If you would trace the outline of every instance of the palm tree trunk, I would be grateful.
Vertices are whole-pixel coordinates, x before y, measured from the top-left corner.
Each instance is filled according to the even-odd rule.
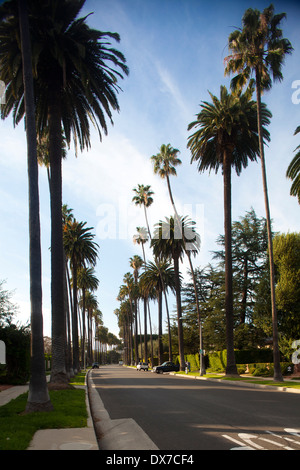
[[[171,361],[173,360],[172,357],[173,357],[172,350],[172,340],[171,329],[169,311],[167,297],[164,287],[163,286],[163,292],[165,300],[166,310],[167,316],[168,332],[168,336],[169,354],[169,361],[173,362]],[[164,286],[164,284],[162,285]]]
[[[194,271],[189,250],[188,250],[184,244],[184,250],[188,258],[192,276],[196,303],[197,312],[199,324],[199,335],[200,357],[200,376],[203,376],[205,373],[205,367],[203,351],[203,339],[202,330],[201,319],[198,294],[196,286],[195,274]],[[171,187],[168,175],[167,176],[167,182],[169,194],[174,213],[176,217],[178,222],[178,226],[181,228],[180,220],[174,201],[171,189]],[[175,231],[175,224],[174,229]]]
[[[179,261],[178,256],[173,256],[174,267],[176,298],[177,310],[178,332],[178,341],[180,361],[180,370],[183,371],[185,370],[184,347],[183,333],[182,316],[181,299],[180,284]]]
[[[73,348],[73,368],[75,375],[79,372],[80,368],[79,357],[79,353],[78,330],[78,320],[77,315],[78,311],[77,296],[77,265],[74,259],[72,265],[73,299],[73,311],[72,326]]]
[[[149,299],[147,299],[148,307],[149,320],[150,338],[150,349],[151,363],[151,367],[153,367],[154,363],[153,341],[152,332],[151,311],[150,313]],[[146,206],[144,203],[144,212],[147,228],[150,240],[152,240],[151,232],[150,230],[148,218],[147,215]],[[143,247],[144,261],[146,265],[146,261],[144,249]]]
[[[147,299],[146,297],[142,300],[144,300],[144,361],[147,362],[148,362],[148,354],[147,335]]]
[[[69,268],[67,260],[65,258],[66,269],[66,273],[67,283],[69,295],[68,294],[69,304],[68,315],[67,319],[68,331],[68,356],[70,373],[70,377],[74,376],[73,362],[72,343],[72,335],[71,330],[73,323],[73,304],[72,295],[71,282],[69,272]]]
[[[267,225],[268,243],[269,253],[270,275],[271,301],[273,334],[273,349],[274,371],[274,381],[283,381],[280,365],[280,356],[278,342],[278,325],[275,292],[275,273],[273,251],[273,246],[270,211],[269,206],[267,182],[263,141],[262,132],[261,109],[261,79],[259,69],[256,67],[256,84],[257,106],[258,133],[259,137],[259,146],[261,161],[263,186],[266,217]]]
[[[137,299],[134,299],[134,340],[135,358],[135,365],[139,364],[138,363],[138,316]]]
[[[226,375],[237,375],[237,369],[235,360],[234,345],[234,329],[233,306],[233,286],[232,263],[232,249],[231,220],[231,165],[229,151],[224,149],[223,163],[224,191],[224,221],[225,243],[225,301],[226,323],[227,362]]]
[[[38,165],[37,158],[35,113],[32,71],[31,48],[30,43],[27,4],[25,0],[19,0],[18,2],[23,68],[23,77],[25,97],[27,146],[28,181],[29,199],[29,237],[30,291],[31,313],[31,374],[29,388],[29,394],[26,409],[27,412],[41,411],[49,411],[53,409],[49,396],[46,379],[43,336],[42,294],[41,255],[40,232],[39,201],[38,174]]]
[[[199,326],[199,345],[200,349],[199,353],[200,359],[200,368],[199,375],[201,376],[205,375],[205,362],[204,358],[203,341],[202,331],[201,318],[199,303],[198,293],[197,290],[195,273],[192,265],[190,252],[188,250],[186,251],[188,258],[189,262],[192,276],[195,295],[196,303],[196,307]]]
[[[86,366],[86,362],[85,345],[86,328],[85,321],[85,288],[83,288],[82,291],[82,361],[83,367],[85,370]]]
[[[49,108],[49,146],[50,168],[51,174],[50,178],[51,218],[51,293],[52,315],[52,361],[51,382],[56,383],[69,383],[66,372],[65,353],[66,336],[65,323],[64,296],[64,251],[63,246],[62,217],[62,160],[61,151],[62,147],[61,136],[61,115],[60,106],[55,89],[52,92],[52,99]]]
[[[159,364],[162,364],[163,360],[163,354],[162,335],[162,292],[163,291],[159,290],[157,298],[158,302],[158,356]]]

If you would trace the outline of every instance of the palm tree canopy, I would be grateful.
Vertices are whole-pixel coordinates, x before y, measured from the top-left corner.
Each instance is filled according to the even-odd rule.
[[[244,94],[238,93],[229,93],[225,86],[221,86],[220,93],[220,99],[210,93],[212,103],[206,102],[202,102],[200,112],[197,116],[197,120],[189,124],[188,129],[197,128],[196,132],[189,137],[188,144],[192,155],[191,162],[198,161],[198,170],[201,172],[214,169],[217,174],[220,165],[222,168],[223,160],[224,150],[229,150],[231,154],[231,164],[235,169],[238,176],[248,163],[248,159],[254,162],[259,154],[259,144],[257,120],[257,111],[256,102],[250,99],[251,94],[248,89]],[[262,113],[263,135],[265,142],[270,140],[269,132],[264,127],[270,123],[271,113],[262,102]]]
[[[133,235],[133,241],[134,245],[135,243],[144,245],[148,240],[149,239],[147,229],[144,227],[136,227],[137,233]]]
[[[169,144],[162,144],[160,150],[158,154],[152,156],[151,159],[154,165],[154,173],[158,173],[162,178],[164,178],[169,175],[177,175],[175,167],[182,163],[178,156],[179,150],[174,148]]]
[[[167,259],[161,259],[156,261],[156,263],[152,262],[147,263],[145,271],[140,275],[139,281],[139,285],[141,293],[146,296],[153,297],[153,291],[156,291],[156,296],[165,288],[166,293],[169,287],[173,292],[175,289],[175,285],[174,270],[170,263]]]
[[[99,312],[98,307],[98,302],[96,297],[92,292],[88,291],[86,292],[85,301],[85,306],[87,310],[91,310],[94,311]],[[101,315],[100,316],[101,318]]]
[[[34,82],[36,101],[37,127],[38,134],[42,134],[48,123],[48,110],[53,96],[59,97],[62,125],[68,145],[73,134],[75,145],[79,142],[80,149],[90,146],[90,120],[97,129],[101,140],[101,130],[107,133],[106,115],[112,123],[112,110],[119,110],[117,95],[120,89],[117,83],[119,78],[123,78],[123,74],[128,74],[125,57],[111,45],[111,40],[119,42],[120,38],[117,33],[103,32],[90,28],[86,22],[86,18],[77,18],[86,0],[69,0],[36,2],[35,0],[28,0],[30,31],[32,41]],[[6,103],[2,108],[2,117],[6,117],[12,111],[15,125],[24,117],[24,93],[22,75],[22,63],[19,36],[17,1],[13,0],[0,7],[0,37],[0,79],[6,83]]]
[[[136,194],[132,199],[132,201],[136,203],[135,204],[140,206],[143,205],[148,208],[153,202],[152,194],[153,196],[154,192],[150,189],[150,185],[148,185],[138,184],[138,188],[133,188],[133,190]]]
[[[287,17],[285,13],[274,15],[274,6],[270,5],[261,12],[259,10],[250,8],[246,10],[242,20],[243,28],[234,31],[230,34],[228,45],[229,49],[232,53],[225,59],[226,65],[225,70],[225,74],[238,72],[232,81],[232,87],[243,87],[251,77],[253,71],[258,70],[261,82],[261,87],[266,90],[270,89],[272,84],[271,73],[274,81],[281,81],[283,78],[281,70],[285,55],[291,53],[293,49],[289,40],[283,37],[282,31],[279,27],[282,20]]]
[[[39,165],[48,168],[50,167],[49,143],[49,130],[50,129],[46,128],[41,135],[38,135],[37,142],[37,156]],[[61,154],[63,159],[67,158],[66,140],[63,134],[62,135],[62,145]]]
[[[81,266],[78,271],[78,277],[77,279],[78,287],[82,289],[88,289],[92,291],[97,289],[99,285],[99,280],[95,274],[95,271],[93,267],[91,267]]]
[[[135,280],[137,280],[139,269],[143,266],[144,262],[142,258],[138,255],[134,255],[134,256],[130,258],[130,266],[133,268],[134,272],[134,276]]]
[[[200,238],[195,229],[195,222],[185,216],[185,217],[175,217],[166,218],[165,221],[161,221],[155,225],[154,235],[151,244],[155,257],[159,258],[163,257],[172,258],[176,257],[181,259],[184,255],[186,249],[187,250],[196,255],[200,247]]]
[[[292,160],[288,167],[287,171],[286,176],[292,180],[291,190],[290,191],[290,195],[298,197],[298,201],[300,205],[300,144],[295,150],[295,151],[299,150],[298,151]],[[300,133],[300,127],[299,125],[295,131],[294,135]]]
[[[90,232],[91,228],[85,227],[87,222],[79,222],[74,219],[74,221],[68,222],[64,225],[63,232],[63,238],[64,246],[66,254],[70,259],[72,264],[78,266],[86,261],[90,263],[90,264],[95,266],[98,255],[97,249],[99,245],[93,240],[95,235]]]

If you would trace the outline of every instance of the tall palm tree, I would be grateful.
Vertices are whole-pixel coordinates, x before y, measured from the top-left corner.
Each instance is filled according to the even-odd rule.
[[[96,331],[95,338],[97,337],[97,333],[99,326],[103,325],[103,315],[101,310],[98,309],[100,308],[96,308],[94,311],[95,330]],[[99,362],[100,358],[99,359],[100,351],[99,342],[96,343],[97,348],[96,349],[96,358],[95,360]]]
[[[154,235],[151,244],[155,258],[168,258],[173,260],[175,281],[175,287],[177,311],[178,331],[178,338],[180,361],[180,370],[185,370],[183,334],[182,316],[181,295],[181,278],[179,268],[179,260],[182,260],[185,252],[185,245],[188,241],[190,245],[190,250],[194,251],[198,249],[198,236],[194,230],[194,223],[185,217],[176,218],[171,217],[155,225]],[[191,233],[194,234],[192,239]]]
[[[174,269],[171,266],[169,261],[161,258],[156,260],[156,263],[150,262],[146,264],[146,268],[140,276],[140,288],[144,296],[148,296],[151,295],[152,291],[155,290],[158,303],[158,355],[159,363],[161,364],[163,360],[162,333],[162,298],[163,290],[167,291],[168,288],[174,291],[175,287]]]
[[[162,144],[160,150],[158,154],[152,156],[151,159],[154,165],[154,173],[158,173],[162,178],[166,178],[168,187],[169,194],[174,211],[176,214],[175,206],[171,189],[169,175],[176,175],[176,166],[182,163],[178,156],[179,150],[174,148],[169,144]]]
[[[87,340],[88,345],[87,348],[87,361],[89,364],[93,362],[92,333],[92,319],[96,317],[98,324],[100,320],[101,326],[103,323],[102,318],[102,314],[98,308],[98,302],[96,297],[91,290],[87,290],[85,297],[85,305],[87,312],[87,333],[88,331]]]
[[[53,408],[49,395],[45,375],[45,369],[43,335],[42,294],[40,228],[39,202],[37,156],[36,137],[34,95],[32,71],[32,61],[27,6],[27,2],[19,0],[18,4],[22,57],[26,122],[27,144],[28,183],[29,189],[29,231],[30,249],[29,253],[30,273],[31,329],[31,373],[28,399],[26,407],[26,412],[43,411],[51,411]]]
[[[123,277],[124,284],[120,286],[119,291],[117,298],[124,306],[126,302],[126,316],[128,323],[128,329],[129,351],[130,363],[132,366],[134,361],[133,358],[133,331],[132,331],[134,316],[134,309],[133,305],[136,288],[134,284],[134,280],[132,274],[128,272]]]
[[[140,207],[143,206],[146,225],[147,227],[147,231],[144,231],[141,237],[146,238],[151,240],[151,233],[146,209],[152,205],[153,201],[153,197],[154,192],[151,190],[151,186],[149,185],[138,184],[138,188],[133,188],[135,195],[132,199],[133,202]],[[144,299],[144,316],[148,315],[147,314],[146,310],[148,310],[150,332],[151,358],[151,362],[153,365],[153,346],[152,329],[150,308],[149,303],[149,299]],[[144,248],[144,244],[142,241],[142,247],[144,259],[144,266],[145,268],[146,260]],[[146,328],[147,324],[145,320],[145,352],[146,350],[146,341],[147,333]],[[171,345],[171,337],[169,333],[169,345]],[[169,346],[169,352],[171,349]],[[145,356],[145,360],[148,358]],[[167,305],[167,299],[166,302]],[[170,326],[169,329],[170,332]]]
[[[132,199],[132,200],[136,205],[143,206],[144,208],[144,213],[147,227],[149,236],[151,239],[151,234],[150,230],[149,225],[146,208],[150,207],[153,202],[152,194],[153,196],[154,192],[149,188],[152,186],[148,185],[142,185],[138,184],[138,188],[133,188],[133,190],[136,194]]]
[[[231,53],[226,59],[225,74],[238,73],[231,81],[232,89],[241,89],[250,79],[253,73],[255,77],[257,106],[257,120],[259,140],[259,153],[261,161],[263,186],[268,236],[268,243],[270,267],[271,300],[272,308],[273,338],[274,368],[274,380],[283,381],[280,365],[280,357],[278,343],[277,313],[275,295],[275,273],[273,255],[273,248],[271,222],[264,151],[262,107],[261,98],[262,92],[270,89],[272,85],[271,74],[275,82],[283,80],[282,69],[285,55],[291,53],[293,49],[290,42],[282,36],[282,31],[279,27],[282,20],[286,17],[285,13],[274,15],[274,8],[272,4],[261,12],[259,10],[250,8],[246,10],[242,20],[243,28],[230,33],[228,44]]]
[[[118,325],[120,329],[120,334],[124,341],[124,360],[126,365],[130,365],[132,356],[131,352],[132,348],[132,344],[130,334],[130,327],[131,307],[129,299],[121,300],[118,298],[120,301],[120,308],[114,311],[118,318]]]
[[[76,149],[79,143],[80,150],[90,147],[90,121],[95,126],[101,139],[103,131],[107,135],[106,117],[112,123],[112,110],[120,111],[117,96],[120,89],[118,82],[128,71],[123,54],[111,46],[111,40],[119,42],[120,38],[117,33],[103,32],[88,27],[85,18],[77,18],[86,0],[63,0],[59,2],[54,0],[39,3],[34,0],[28,0],[31,40],[34,45],[33,68],[36,108],[36,125],[38,133],[42,134],[45,128],[49,128],[49,153],[51,177],[51,280],[52,330],[56,343],[63,343],[64,327],[64,293],[63,284],[64,268],[63,237],[61,224],[62,216],[62,128],[69,144],[73,135]],[[6,103],[3,107],[2,113],[5,117],[13,110],[14,123],[18,123],[24,114],[24,90],[23,83],[20,79],[22,65],[16,24],[11,21],[0,37],[6,57],[4,66],[5,82],[8,86]],[[11,0],[10,4],[13,15],[17,16],[14,8],[15,2]],[[55,377],[64,378],[63,371]]]
[[[78,283],[78,286],[82,291],[81,305],[82,309],[82,363],[85,369],[85,342],[86,334],[85,321],[86,299],[86,291],[88,290],[92,292],[98,288],[99,284],[99,280],[95,274],[95,271],[93,267],[81,266],[78,271],[77,279]]]
[[[146,362],[148,356],[147,337],[147,313],[149,316],[150,337],[151,349],[152,353],[151,354],[151,361],[153,364],[153,349],[152,330],[151,317],[149,303],[149,298],[147,295],[143,295],[144,301],[144,358]],[[146,267],[146,257],[145,252],[144,245],[149,239],[148,233],[146,228],[142,227],[136,227],[137,233],[133,237],[133,242],[138,244],[142,246],[143,258],[144,262],[143,266],[145,271]]]
[[[238,175],[241,173],[242,169],[247,167],[249,160],[254,161],[259,154],[259,149],[256,104],[251,98],[252,94],[250,88],[243,94],[230,94],[223,85],[220,91],[220,99],[210,93],[213,103],[203,102],[202,109],[197,116],[197,120],[189,124],[188,130],[197,129],[188,139],[188,146],[191,151],[192,157],[191,161],[197,161],[199,173],[208,169],[218,171],[221,166],[223,174],[224,198],[224,222],[225,244],[225,301],[226,323],[227,353],[227,366],[226,371],[227,375],[237,374],[234,351],[233,332],[234,325],[233,308],[232,275],[231,221],[231,168],[233,167]],[[262,126],[269,124],[271,113],[262,104]],[[269,140],[269,134],[263,126],[263,132],[264,139]]]
[[[290,191],[290,195],[292,196],[296,196],[298,199],[299,205],[300,203],[300,144],[295,150],[299,150],[298,151],[292,160],[288,167],[286,174],[286,176],[292,180],[292,183]],[[295,131],[294,135],[300,133],[300,126],[298,126]]]
[[[145,252],[144,248],[144,244],[148,241],[149,238],[147,233],[147,229],[143,227],[136,227],[137,232],[133,237],[133,243],[136,244],[141,245],[142,247],[143,256],[144,260],[144,264],[146,261]]]
[[[144,212],[148,233],[150,239],[151,241],[152,237],[149,225],[146,208],[150,206],[153,202],[152,194],[153,196],[154,192],[150,190],[150,185],[145,186],[143,185],[138,185],[138,188],[134,188],[133,191],[136,192],[136,196],[133,197],[132,201],[137,205],[144,207]],[[172,361],[172,346],[171,331],[169,311],[167,297],[165,290],[163,289],[167,314],[168,327],[169,347],[169,360]],[[149,304],[148,303],[149,315],[149,322],[151,323]],[[163,279],[161,279],[162,283],[163,285]],[[159,264],[158,267],[159,270]],[[151,342],[152,345],[152,339]]]
[[[169,175],[177,176],[176,167],[182,163],[178,156],[179,150],[173,148],[170,144],[166,145],[162,144],[159,154],[150,157],[154,164],[154,173],[158,173],[162,178],[167,180],[169,195],[170,199],[179,228],[181,226],[180,219],[177,211],[172,192]],[[189,249],[189,244],[187,243],[184,248],[188,259],[192,276],[196,301],[196,306],[199,324],[200,352],[200,375],[205,375],[205,367],[203,351],[203,341],[201,319],[198,294],[196,283],[196,279],[191,257],[191,253]],[[193,251],[195,255],[198,251]]]
[[[135,358],[136,364],[137,364],[139,360],[138,353],[138,345],[137,341],[138,335],[138,297],[139,293],[138,288],[138,281],[139,271],[143,264],[143,261],[141,257],[137,255],[134,255],[134,256],[130,258],[130,265],[133,269],[133,274],[135,287],[136,287],[135,291],[134,300],[134,308],[135,324],[134,322],[135,328]]]
[[[73,354],[74,370],[75,372],[80,369],[79,356],[78,331],[77,320],[77,312],[78,308],[77,303],[77,276],[79,267],[86,262],[94,266],[96,262],[98,255],[97,251],[98,245],[97,243],[93,241],[94,235],[90,232],[91,228],[85,227],[87,222],[79,222],[74,219],[74,220],[64,225],[64,247],[66,254],[70,260],[72,270],[73,292],[73,319],[72,323],[73,337]]]

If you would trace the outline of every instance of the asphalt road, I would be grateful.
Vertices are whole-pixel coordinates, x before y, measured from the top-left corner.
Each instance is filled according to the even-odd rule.
[[[159,375],[120,366],[103,366],[93,372],[93,382],[109,415],[112,420],[131,418],[139,425],[160,450],[219,450],[240,449],[267,450],[300,450],[300,395],[273,390],[259,389],[234,384],[175,377],[167,374]]]

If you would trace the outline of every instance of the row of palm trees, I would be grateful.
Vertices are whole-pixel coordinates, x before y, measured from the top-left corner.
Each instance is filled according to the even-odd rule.
[[[225,75],[236,74],[231,81],[231,93],[224,86],[220,86],[220,99],[210,93],[212,102],[202,102],[201,109],[195,121],[189,123],[188,130],[195,130],[189,137],[187,146],[191,153],[191,162],[197,162],[199,172],[221,169],[223,174],[224,200],[225,266],[225,298],[227,361],[226,374],[237,375],[234,351],[233,328],[233,297],[231,231],[231,168],[235,170],[238,176],[250,161],[254,161],[259,157],[261,162],[263,187],[268,235],[268,250],[270,266],[271,303],[272,311],[274,366],[274,380],[283,381],[280,366],[278,342],[277,313],[275,298],[275,280],[271,223],[264,152],[264,144],[270,140],[270,135],[266,128],[272,116],[261,99],[262,92],[270,89],[273,81],[283,80],[282,67],[285,56],[291,53],[293,49],[289,41],[283,36],[280,24],[285,17],[285,13],[275,15],[273,4],[261,12],[250,8],[244,14],[241,28],[231,33],[228,40],[229,54],[225,60]],[[181,369],[184,363],[179,273],[178,261],[185,252],[190,262],[190,254],[198,252],[197,234],[192,239],[193,245],[185,239],[183,227],[185,219],[178,215],[171,191],[169,175],[176,175],[175,166],[182,162],[178,159],[178,151],[169,144],[161,146],[160,153],[151,157],[154,164],[154,172],[166,179],[174,216],[157,225],[154,238],[151,237],[148,220],[146,219],[147,230],[139,240],[142,245],[149,236],[154,256],[154,265],[160,277],[161,285],[156,287],[159,296],[164,284],[163,279],[161,262],[167,259],[173,259],[177,311],[179,352]],[[152,193],[149,186],[140,185],[134,189],[136,195],[133,199],[136,204],[144,206],[146,216],[146,209],[153,202]],[[295,179],[294,186],[299,184],[294,170],[299,158],[298,153],[289,169],[289,176]],[[145,283],[150,293],[150,275],[145,261],[145,271],[140,277],[147,279]],[[179,241],[174,237],[176,230],[184,234]],[[251,98],[256,89],[256,102]],[[160,320],[161,299],[159,300],[159,324]],[[198,311],[199,324],[201,329],[201,317]],[[196,301],[198,308],[197,293],[195,288]]]
[[[138,363],[137,332],[138,319],[137,315],[138,301],[141,297],[144,302],[144,356],[147,360],[147,318],[149,314],[151,354],[151,361],[153,365],[153,353],[151,323],[149,304],[149,299],[156,299],[158,307],[158,361],[162,361],[163,354],[162,339],[162,316],[163,296],[165,301],[167,315],[169,350],[169,360],[172,360],[171,328],[167,297],[168,289],[172,291],[176,297],[178,328],[178,336],[180,363],[181,370],[185,369],[181,298],[181,278],[179,263],[185,254],[188,256],[192,273],[194,272],[191,260],[191,254],[196,254],[200,246],[200,238],[195,229],[195,223],[187,217],[179,216],[175,206],[169,176],[177,174],[175,166],[182,164],[178,156],[179,150],[168,145],[161,145],[159,153],[151,157],[154,167],[154,171],[167,181],[169,194],[172,207],[175,211],[175,215],[162,221],[155,225],[153,236],[150,230],[146,209],[153,203],[153,192],[149,186],[139,185],[133,189],[135,195],[132,199],[135,204],[144,207],[145,221],[148,229],[137,227],[137,232],[133,237],[133,242],[142,246],[143,259],[137,255],[129,261],[134,270],[134,275],[127,273],[123,278],[124,283],[121,287],[117,299],[121,301],[121,307],[115,311],[119,318],[119,323],[123,328],[123,335],[126,345],[125,347],[129,354],[127,358],[129,362],[133,361],[132,337],[134,340],[135,362]],[[153,261],[147,262],[145,254],[144,245],[150,239],[153,252]],[[204,361],[201,361],[201,374],[204,374]],[[202,349],[202,334],[200,334],[200,349]],[[139,271],[143,266],[143,271],[138,278]],[[200,311],[199,313],[199,326],[201,331]],[[134,337],[132,333],[132,323],[135,331]],[[197,298],[197,289],[195,293]]]
[[[0,7],[0,78],[6,85],[6,103],[1,106],[1,115],[4,119],[12,112],[14,126],[26,116],[27,149],[28,161],[30,261],[30,284],[32,351],[30,388],[26,411],[52,410],[46,381],[43,353],[43,328],[39,196],[37,157],[37,137],[44,135],[46,130],[49,134],[50,188],[51,206],[51,293],[53,357],[54,370],[51,381],[67,381],[67,374],[63,357],[65,327],[64,302],[65,256],[63,246],[62,211],[62,139],[63,133],[69,147],[72,136],[76,147],[82,149],[91,147],[90,134],[90,122],[98,129],[100,139],[108,130],[106,118],[112,123],[112,113],[119,110],[117,95],[120,89],[118,81],[128,74],[125,57],[110,42],[121,40],[117,33],[103,32],[90,28],[84,18],[77,18],[86,0],[67,0],[38,2],[34,0],[9,0]]]
[[[81,149],[90,147],[90,121],[98,128],[100,140],[102,132],[107,133],[106,118],[112,123],[112,112],[119,110],[117,95],[120,89],[117,81],[128,74],[125,57],[111,45],[111,40],[120,41],[118,33],[102,32],[89,28],[85,18],[77,18],[86,0],[51,0],[39,3],[34,0],[9,0],[0,7],[0,78],[6,85],[6,102],[1,108],[2,119],[12,113],[15,126],[26,116],[29,195],[30,279],[32,341],[32,370],[27,410],[50,409],[51,405],[44,374],[42,331],[42,293],[38,175],[37,160],[37,137],[49,133],[50,188],[51,204],[51,285],[52,319],[55,370],[51,380],[68,380],[62,356],[65,328],[64,305],[65,255],[63,247],[62,208],[62,176],[63,134],[69,146],[73,135],[75,146]],[[229,345],[231,328],[230,319],[232,304],[230,297],[230,167],[234,167],[238,172],[257,156],[261,158],[267,219],[268,223],[273,322],[275,378],[280,379],[279,357],[277,345],[277,319],[274,290],[274,268],[263,142],[269,138],[264,126],[269,122],[270,114],[261,102],[261,92],[271,87],[272,80],[282,80],[281,69],[285,55],[291,53],[292,47],[289,41],[283,37],[279,25],[285,14],[275,15],[273,5],[262,11],[248,9],[243,18],[243,27],[230,35],[229,40],[230,55],[226,61],[226,73],[237,73],[232,82],[233,93],[229,94],[222,86],[220,100],[212,96],[216,112],[221,121],[209,126],[207,119],[211,119],[209,106],[204,103],[196,121],[188,128],[201,127],[188,139],[193,161],[198,161],[199,170],[222,168],[224,176],[224,189],[226,232],[226,273],[227,278],[226,313],[228,320],[228,337]],[[251,83],[255,83],[257,112],[256,117],[258,143],[252,148],[254,140],[250,127],[244,135],[245,142],[249,147],[249,155],[235,146],[240,139],[240,125],[246,126],[248,113],[253,113],[253,103],[250,97]],[[228,346],[228,361],[227,372],[235,373],[233,348]],[[182,224],[174,207],[174,233]],[[177,306],[178,330],[180,335],[181,311]],[[242,86],[251,82],[246,92],[242,93]],[[211,129],[206,135],[201,129],[206,126]],[[174,249],[174,271],[177,253]],[[183,251],[189,253],[186,242]],[[176,296],[179,302],[179,291],[177,287]]]

